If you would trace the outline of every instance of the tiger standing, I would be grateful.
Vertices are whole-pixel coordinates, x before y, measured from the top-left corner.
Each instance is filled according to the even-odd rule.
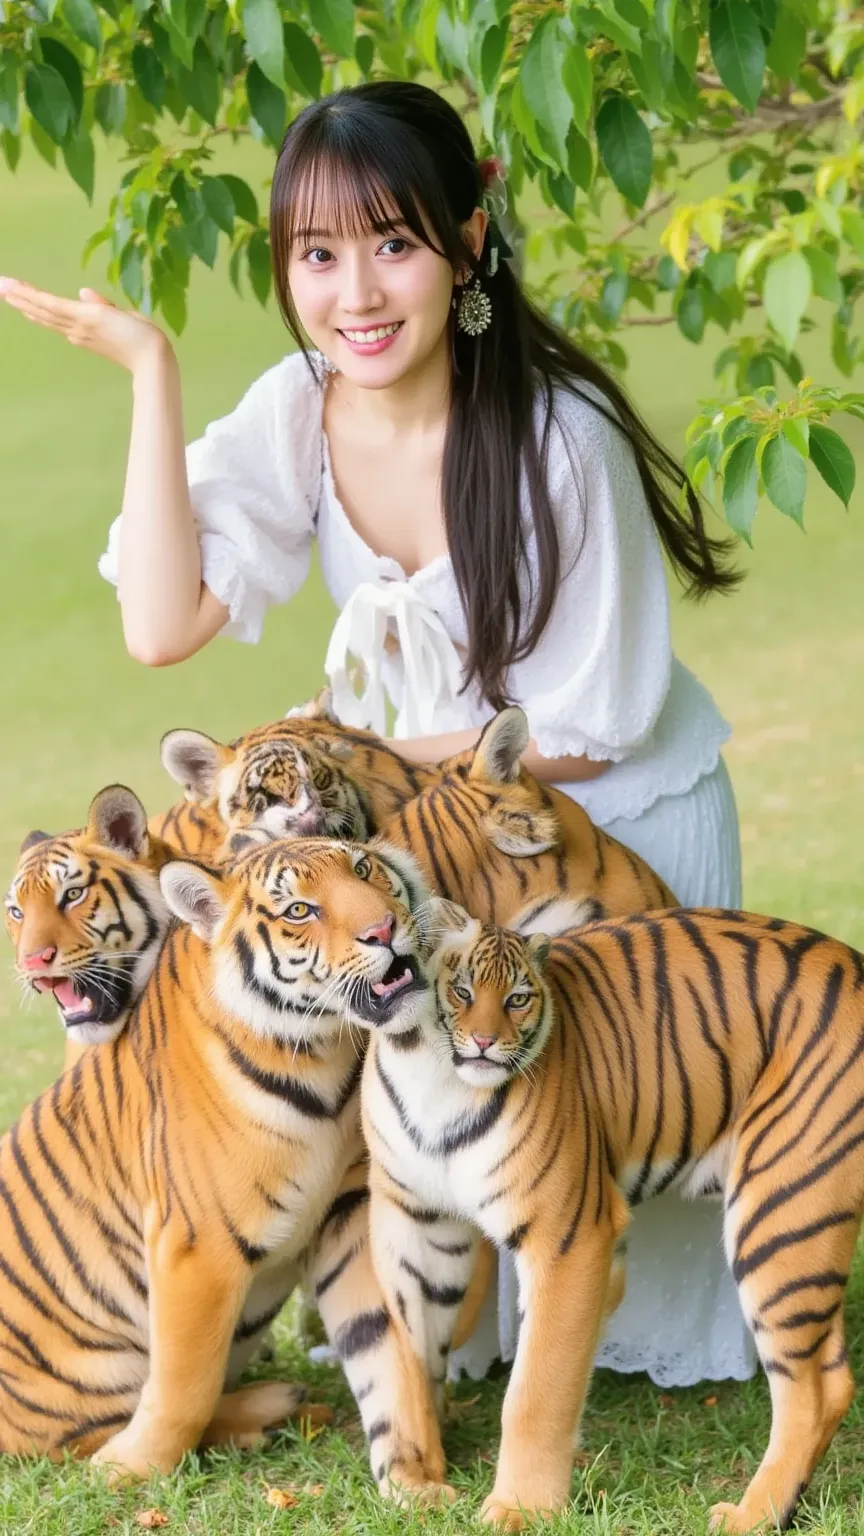
[[[843,944],[790,923],[733,912],[676,910],[591,925],[549,940],[479,923],[449,903],[431,902],[430,1010],[419,1026],[374,1028],[364,1074],[362,1115],[372,1160],[372,1241],[378,1275],[417,1367],[416,1397],[440,1379],[456,1311],[470,1275],[479,1228],[515,1256],[522,1317],[517,1353],[505,1400],[495,1485],[482,1511],[484,1520],[518,1530],[531,1513],[559,1510],[569,1498],[573,1451],[619,1241],[631,1207],[676,1184],[692,1197],[719,1181],[725,1194],[725,1250],[771,1388],[772,1428],[768,1449],[740,1503],[713,1506],[711,1528],[740,1533],[767,1523],[784,1527],[853,1398],[842,1306],[864,1202],[864,957]]]

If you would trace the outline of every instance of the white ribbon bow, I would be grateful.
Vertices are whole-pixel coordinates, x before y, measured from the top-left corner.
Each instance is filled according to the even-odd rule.
[[[392,700],[398,712],[395,730],[396,737],[413,737],[459,728],[461,721],[457,701],[462,679],[462,666],[456,649],[440,618],[406,581],[380,583],[365,582],[358,585],[340,613],[332,631],[324,666],[332,687],[334,711],[342,722],[356,728],[370,728],[380,735],[386,735],[386,700],[383,671],[387,633],[393,625],[400,654],[391,656]],[[351,657],[362,666],[362,693],[357,693],[358,669],[350,664]]]

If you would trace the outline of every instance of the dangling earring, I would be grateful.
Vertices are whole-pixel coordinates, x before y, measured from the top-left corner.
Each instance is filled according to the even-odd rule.
[[[457,327],[470,337],[476,337],[483,333],[491,323],[492,313],[491,301],[480,285],[479,280],[476,276],[470,284],[463,286],[462,294],[457,307]]]

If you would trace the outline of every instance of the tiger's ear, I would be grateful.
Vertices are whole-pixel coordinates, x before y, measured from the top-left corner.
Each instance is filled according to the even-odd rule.
[[[541,933],[534,933],[527,940],[527,947],[532,959],[542,972],[545,968],[551,947],[551,941],[548,935]]]
[[[52,835],[40,830],[33,830],[25,837],[20,846],[19,857],[32,848],[42,842],[51,840]]]
[[[536,856],[551,849],[558,843],[560,834],[557,818],[552,810],[542,808],[537,810],[528,808],[512,809],[504,805],[497,805],[487,812],[481,820],[482,831],[500,852],[517,858]]]
[[[437,929],[460,933],[466,931],[474,920],[466,910],[450,900],[432,895],[426,903],[426,908],[431,926]]]
[[[332,736],[314,735],[312,739],[312,743],[316,750],[325,756],[338,761],[344,761],[352,757],[353,749],[352,744],[343,737],[336,735]]]
[[[209,943],[225,911],[226,905],[224,888],[219,880],[196,865],[175,859],[160,871],[159,879],[162,892],[170,911],[182,922],[187,923],[195,934]]]
[[[146,811],[137,796],[125,786],[114,785],[104,788],[92,801],[88,815],[87,835],[93,842],[138,861],[149,853],[149,840]]]
[[[526,715],[519,706],[511,706],[498,714],[486,725],[476,746],[468,777],[487,783],[512,783],[518,780],[521,756],[528,744],[530,738]]]
[[[174,729],[163,736],[160,748],[161,761],[168,773],[185,788],[190,798],[200,800],[209,799],[217,793],[220,771],[235,759],[236,753],[230,748],[222,745],[203,733],[187,729]]]
[[[233,857],[242,855],[250,850],[277,840],[276,835],[264,827],[251,827],[233,832],[229,835],[223,849],[224,856]]]
[[[334,724],[339,723],[334,711],[332,691],[329,685],[324,685],[313,698],[289,710],[287,718],[296,717],[308,719],[319,719],[326,720]]]

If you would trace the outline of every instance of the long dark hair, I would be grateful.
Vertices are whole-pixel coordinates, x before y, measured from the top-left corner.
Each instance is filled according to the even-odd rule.
[[[481,175],[469,135],[458,113],[436,92],[411,82],[381,81],[339,91],[307,107],[287,129],[272,183],[270,227],[276,289],[283,317],[301,349],[306,349],[287,279],[291,244],[315,225],[315,207],[323,203],[340,236],[393,228],[394,216],[459,271],[471,269],[491,300],[492,322],[476,339],[460,331],[451,315],[452,392],[442,465],[442,497],[448,547],[467,622],[468,646],[463,686],[476,682],[486,700],[497,710],[507,702],[506,678],[510,665],[532,653],[549,619],[561,575],[559,541],[547,486],[546,464],[556,389],[566,389],[598,408],[629,440],[656,528],[671,563],[692,596],[733,586],[739,578],[729,567],[730,543],[708,535],[699,499],[681,467],[651,433],[613,378],[531,305],[506,259],[489,275],[489,236],[478,259],[466,244],[462,231],[482,197]],[[530,500],[538,568],[527,606],[523,599],[527,533],[521,495],[523,473]],[[534,419],[539,390],[544,407],[544,426],[538,440]],[[603,394],[601,403],[580,387],[586,383]],[[438,243],[432,244],[423,214]]]

